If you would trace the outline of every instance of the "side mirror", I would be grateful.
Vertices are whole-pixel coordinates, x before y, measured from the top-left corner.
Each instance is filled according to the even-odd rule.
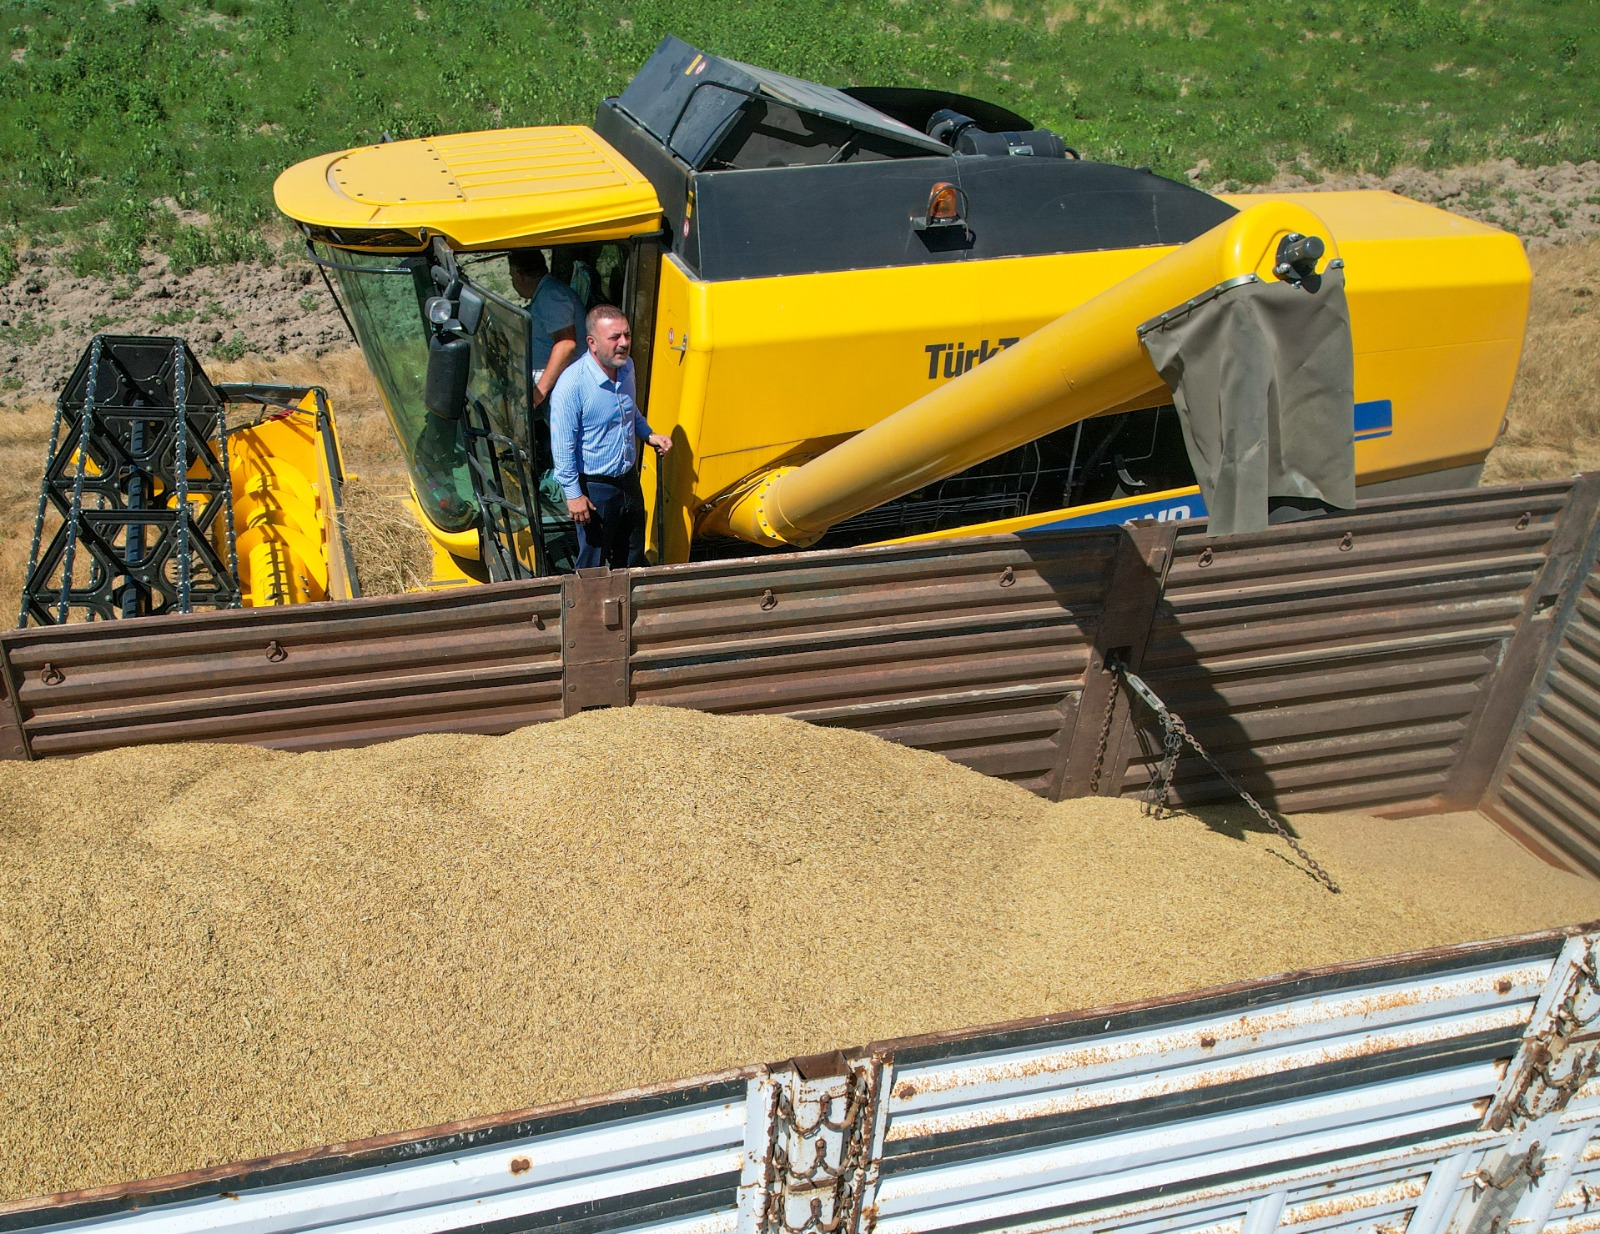
[[[482,292],[471,286],[463,286],[459,294],[455,315],[460,324],[461,332],[470,336],[476,334],[486,306],[486,299]]]
[[[458,281],[444,294],[431,297],[425,302],[424,315],[436,331],[472,335],[476,334],[486,307],[486,298],[481,291]]]
[[[459,420],[464,415],[471,362],[471,346],[467,339],[456,337],[444,337],[436,334],[430,339],[424,398],[425,408],[432,414],[451,421]]]

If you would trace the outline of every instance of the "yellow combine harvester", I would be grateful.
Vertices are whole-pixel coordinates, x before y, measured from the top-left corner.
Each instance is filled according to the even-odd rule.
[[[711,56],[669,37],[620,97],[602,102],[594,125],[513,129],[386,143],[315,157],[281,174],[276,203],[303,231],[363,350],[408,463],[418,516],[435,545],[435,585],[543,575],[570,566],[574,533],[552,470],[548,422],[530,397],[530,314],[512,289],[507,257],[534,248],[588,306],[614,302],[632,319],[638,396],[654,428],[674,440],[664,468],[645,462],[649,556],[663,563],[750,553],[752,546],[825,547],[1204,516],[1221,532],[1353,504],[1352,480],[1367,495],[1473,486],[1502,424],[1525,328],[1531,271],[1516,237],[1385,192],[1212,196],[1146,171],[1084,161],[1057,136],[996,105],[935,90],[827,87]],[[280,603],[324,594],[312,585],[242,589],[244,603]],[[309,526],[326,493],[284,501]]]
[[[566,528],[537,414],[527,405],[527,312],[509,292],[507,253],[537,247],[588,303],[616,302],[633,320],[639,394],[654,428],[675,440],[662,475],[647,461],[651,556],[663,562],[750,552],[750,544],[832,545],[1204,515],[1193,438],[1139,336],[1141,324],[1235,279],[1274,282],[1278,248],[1292,232],[1321,238],[1325,254],[1306,268],[1315,279],[1344,263],[1355,383],[1338,432],[1354,445],[1356,478],[1366,494],[1473,485],[1501,424],[1525,328],[1530,271],[1515,237],[1384,192],[1214,197],[1143,171],[1082,161],[1055,136],[992,104],[931,90],[833,89],[714,57],[668,38],[621,96],[602,103],[595,125],[494,131],[367,146],[306,161],[280,176],[275,197],[333,277],[406,453],[424,525],[460,577],[493,578],[556,569]],[[430,339],[471,352],[465,404],[454,424],[426,408]]]

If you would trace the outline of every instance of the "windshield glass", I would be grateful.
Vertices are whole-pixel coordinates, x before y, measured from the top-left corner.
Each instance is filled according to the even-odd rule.
[[[569,570],[576,556],[576,537],[561,487],[554,476],[550,452],[547,402],[529,412],[530,367],[537,356],[549,357],[551,339],[531,323],[527,306],[513,287],[504,253],[470,255],[460,259],[459,274],[463,280],[486,294],[487,307],[473,343],[473,364],[469,395],[491,431],[516,443],[528,483],[536,490],[535,505],[529,506],[521,477],[508,467],[500,478],[510,500],[523,510],[532,511],[542,534],[546,567]],[[552,271],[563,270],[562,282],[579,273],[563,249],[543,249]],[[542,340],[542,351],[534,351]]]
[[[527,369],[529,335],[528,316],[522,309],[490,294],[476,331],[470,338],[472,358],[468,389],[470,423],[492,435],[479,446],[478,467],[486,469],[485,486],[499,491],[506,501],[505,514],[514,533],[525,531],[528,523],[515,512],[527,508],[523,481],[529,470],[530,425]],[[490,464],[491,449],[497,456],[497,465]],[[513,454],[507,447],[512,443],[517,448]],[[463,271],[463,281],[472,284]]]
[[[429,332],[423,305],[435,292],[426,259],[421,255],[381,256],[352,253],[317,245],[317,252],[334,271],[364,358],[380,388],[382,400],[410,472],[414,492],[427,518],[445,532],[460,532],[472,527],[478,514],[458,423],[428,414],[424,404]]]

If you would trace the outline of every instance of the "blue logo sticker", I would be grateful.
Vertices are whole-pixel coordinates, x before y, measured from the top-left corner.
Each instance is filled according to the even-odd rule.
[[[1391,400],[1384,399],[1357,403],[1354,407],[1354,434],[1357,441],[1369,440],[1392,435],[1393,427],[1393,408]]]
[[[1195,493],[1177,497],[1157,498],[1109,509],[1079,515],[1024,529],[1022,533],[1052,531],[1067,528],[1080,528],[1118,525],[1142,520],[1173,521],[1206,517],[1207,510],[1201,495]]]

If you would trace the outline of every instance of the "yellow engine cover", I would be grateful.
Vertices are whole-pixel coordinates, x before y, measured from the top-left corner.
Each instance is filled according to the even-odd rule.
[[[676,438],[667,462],[666,524],[651,536],[667,560],[685,560],[696,520],[705,503],[779,464],[801,461],[876,422],[1173,250],[1160,247],[939,264],[712,283],[694,278],[671,256],[663,262],[648,411],[653,427]],[[1274,197],[1304,205],[1326,221],[1344,260],[1354,336],[1358,484],[1401,478],[1480,462],[1493,444],[1505,411],[1525,330],[1531,275],[1521,243],[1508,233],[1384,191],[1242,196],[1228,200],[1241,207]],[[1062,522],[1064,510],[941,534],[1010,530]],[[1148,494],[1121,504],[1150,505]]]

